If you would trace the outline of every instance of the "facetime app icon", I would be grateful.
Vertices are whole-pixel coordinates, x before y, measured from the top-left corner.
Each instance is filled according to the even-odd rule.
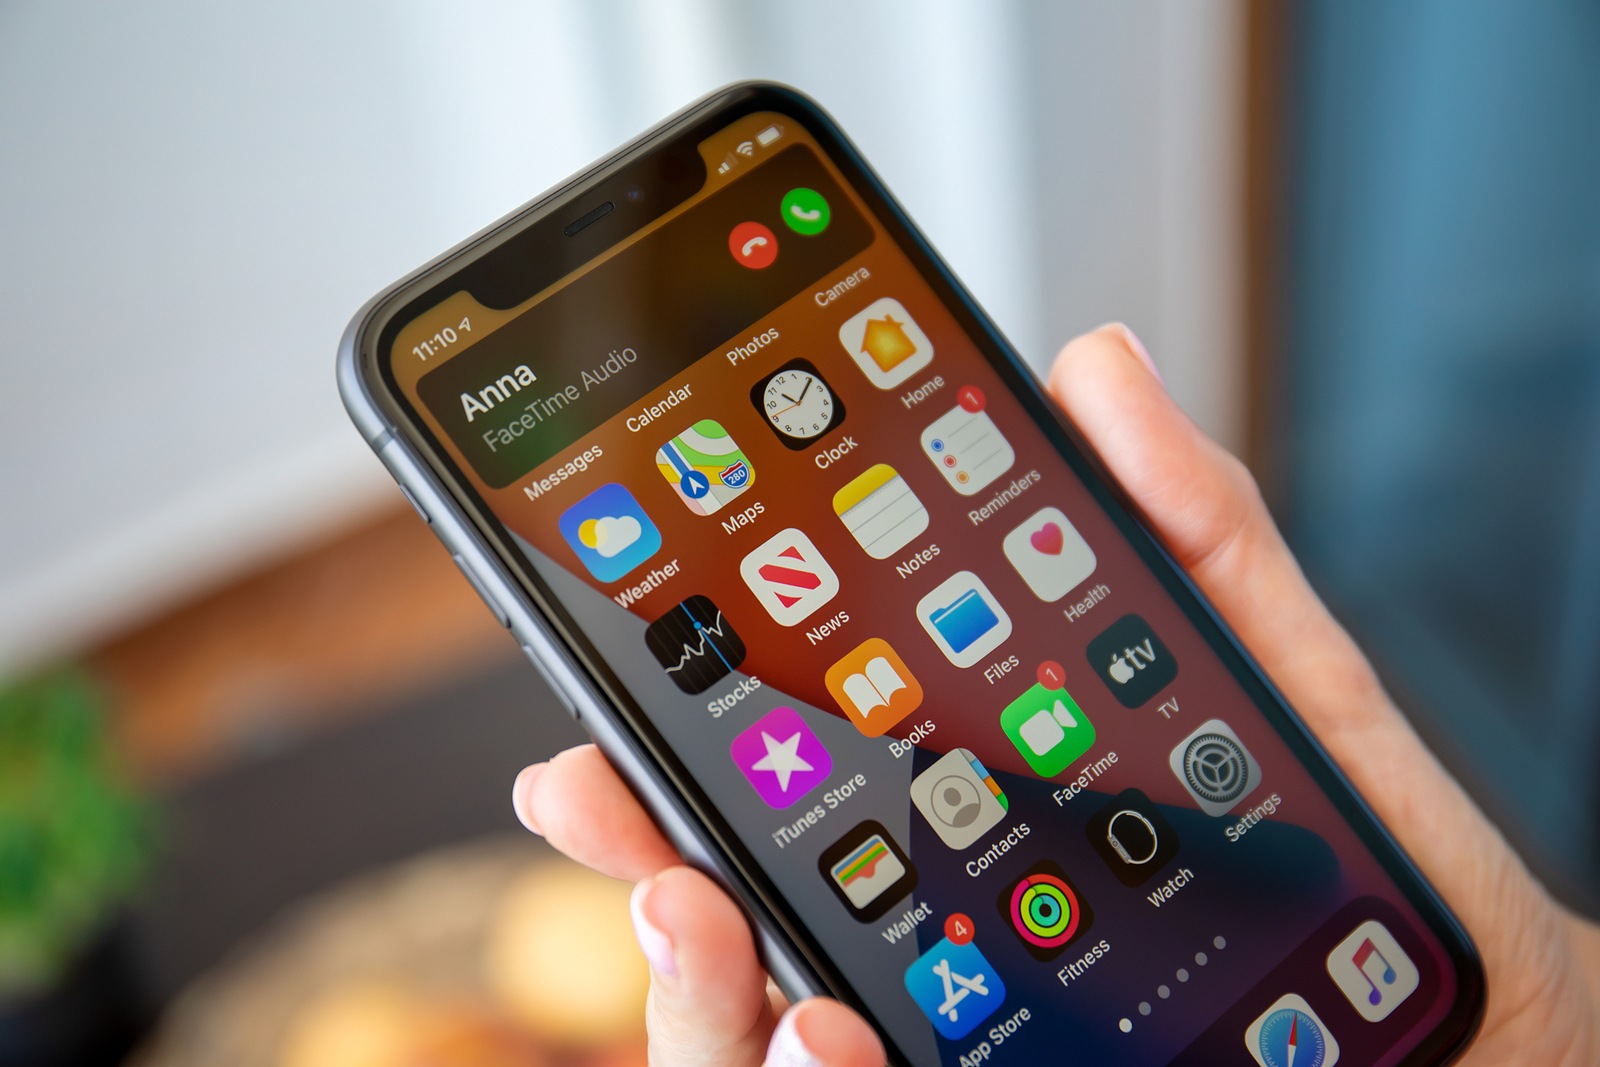
[[[840,342],[872,383],[880,389],[894,388],[931,363],[934,348],[925,334],[897,300],[884,297],[843,323],[839,331]]]

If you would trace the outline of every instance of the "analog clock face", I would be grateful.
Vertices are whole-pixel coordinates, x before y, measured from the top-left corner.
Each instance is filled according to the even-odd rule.
[[[841,403],[813,365],[803,360],[795,360],[788,363],[757,384],[752,391],[752,399],[783,442],[793,449],[804,448],[839,424],[844,415]]]

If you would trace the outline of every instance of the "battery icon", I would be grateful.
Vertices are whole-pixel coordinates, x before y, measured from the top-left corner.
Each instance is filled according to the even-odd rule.
[[[764,129],[757,134],[756,139],[763,148],[768,147],[782,136],[782,128],[778,125],[774,124]]]

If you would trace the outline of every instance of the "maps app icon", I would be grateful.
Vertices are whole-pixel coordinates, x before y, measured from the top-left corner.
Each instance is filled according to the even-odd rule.
[[[754,470],[747,458],[724,427],[715,420],[705,418],[671,439],[657,451],[655,459],[659,471],[688,509],[703,516],[713,514],[750,487],[754,480]]]

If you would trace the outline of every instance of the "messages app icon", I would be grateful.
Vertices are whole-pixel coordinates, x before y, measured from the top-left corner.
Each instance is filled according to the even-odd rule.
[[[599,581],[610,582],[618,580],[654,555],[662,545],[660,532],[629,491],[620,484],[610,483],[599,488],[563,513],[558,523],[561,534],[590,573]]]

